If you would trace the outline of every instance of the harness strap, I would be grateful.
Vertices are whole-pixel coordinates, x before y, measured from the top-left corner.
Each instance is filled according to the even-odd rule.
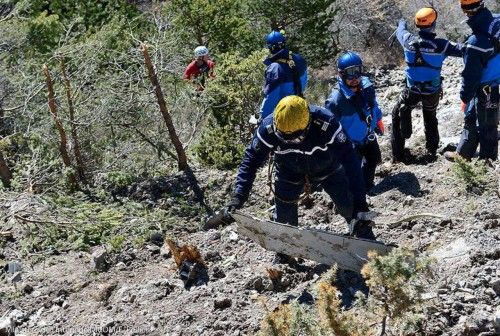
[[[293,59],[293,54],[290,50],[287,59],[281,58],[276,61],[280,63],[284,63],[288,64],[292,71],[292,74],[294,86],[294,91],[297,96],[303,97],[303,93],[302,86],[300,80],[300,76],[297,69],[295,61]]]
[[[274,198],[278,200],[283,203],[292,204],[298,203],[298,202],[303,200],[310,201],[310,196],[312,192],[311,182],[308,176],[305,176],[304,185],[304,193],[300,195],[298,199],[292,200],[285,200],[279,197],[276,193],[274,187],[273,178],[275,170],[275,164],[274,157],[272,154],[269,159],[268,168],[268,181],[267,183],[269,188],[268,195],[274,195]],[[321,179],[321,180],[327,177],[332,174],[330,174]]]

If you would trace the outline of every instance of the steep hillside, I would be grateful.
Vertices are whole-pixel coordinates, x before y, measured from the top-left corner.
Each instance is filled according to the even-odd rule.
[[[60,249],[26,253],[25,245],[29,226],[43,215],[62,226],[76,225],[51,210],[43,196],[7,193],[1,195],[2,231],[10,231],[13,237],[4,237],[2,257],[6,266],[1,274],[0,291],[0,312],[4,313],[3,321],[10,319],[16,326],[14,335],[246,335],[257,331],[265,312],[263,301],[269,310],[294,300],[309,304],[313,299],[313,285],[327,268],[309,261],[302,261],[299,266],[272,265],[273,254],[238,234],[236,224],[206,232],[196,230],[202,218],[202,209],[190,212],[186,204],[183,209],[176,200],[192,193],[179,176],[165,180],[158,180],[118,193],[117,199],[125,205],[125,194],[148,205],[153,213],[157,207],[169,211],[166,217],[145,219],[138,215],[126,219],[122,235],[129,240],[139,227],[151,227],[159,233],[148,237],[145,244],[127,244],[110,252],[107,258],[102,259],[102,248],[110,248],[110,243],[94,249],[94,253]],[[376,186],[368,201],[374,210],[380,213],[375,231],[379,239],[398,244],[435,257],[435,278],[429,280],[429,287],[424,297],[429,303],[425,335],[498,335],[500,296],[500,206],[498,190],[499,166],[488,167],[484,176],[487,181],[485,190],[465,191],[465,185],[454,172],[454,165],[439,155],[434,162],[424,156],[422,113],[417,108],[413,113],[414,134],[407,145],[415,156],[413,164],[390,164],[389,134],[380,138],[384,161],[377,171]],[[458,99],[460,61],[448,61],[444,69],[445,91],[438,113],[442,145],[457,141],[462,124]],[[170,252],[162,244],[164,235],[198,247],[207,264],[207,272],[191,287],[185,288]],[[312,207],[300,209],[302,225],[345,233],[346,228],[340,217],[333,214],[332,204],[324,193],[314,193]],[[194,172],[211,206],[216,208],[227,201],[234,175],[198,169]],[[399,92],[403,74],[401,69],[375,71],[375,79],[386,125],[390,130],[390,112]],[[267,170],[262,169],[245,211],[266,217],[268,207]],[[360,278],[348,272],[340,271],[337,284],[345,302],[351,301],[355,290],[363,287]],[[277,267],[284,273],[279,285],[271,281],[266,270],[270,267]],[[396,222],[402,218],[415,215],[413,219]],[[50,223],[41,221],[38,226],[49,227]],[[432,213],[435,217],[417,215]]]

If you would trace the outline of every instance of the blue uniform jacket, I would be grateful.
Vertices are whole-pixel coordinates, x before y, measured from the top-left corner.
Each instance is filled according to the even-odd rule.
[[[442,38],[436,38],[436,34],[424,30],[420,30],[417,36],[407,31],[407,25],[405,20],[400,20],[396,34],[398,40],[404,50],[404,54],[407,65],[406,69],[407,85],[413,91],[425,94],[430,94],[435,92],[441,88],[441,69],[444,61],[448,56],[463,57],[462,46],[451,42]],[[420,52],[421,58],[418,57],[418,49]]]
[[[462,75],[463,81],[460,93],[460,97],[463,102],[468,103],[472,100],[481,84],[500,84],[500,54],[494,55],[494,49],[489,34],[494,35],[500,31],[500,18],[498,14],[494,16],[488,9],[484,8],[479,10],[477,14],[469,18],[467,24],[471,27],[473,34],[467,39],[464,57],[465,66]]]
[[[353,92],[339,77],[338,86],[333,89],[324,106],[331,111],[337,120],[339,120],[343,128],[352,142],[356,144],[364,144],[367,140],[368,135],[374,131],[377,126],[377,122],[382,118],[382,113],[376,100],[374,86],[367,77],[361,77],[361,90],[358,94]]]
[[[312,182],[324,179],[343,166],[347,175],[351,192],[353,196],[355,211],[367,211],[366,197],[360,159],[354,151],[352,144],[344,133],[340,124],[328,110],[314,105],[310,105],[311,117],[311,125],[305,138],[301,144],[286,144],[280,141],[274,132],[273,115],[270,115],[263,120],[256,132],[251,143],[247,148],[236,179],[235,192],[243,201],[247,199],[256,175],[258,168],[262,166],[268,158],[270,152],[273,152],[276,168],[276,179],[283,179],[292,183],[303,183],[307,175]]]
[[[294,90],[294,78],[293,72],[289,64],[290,54],[297,69],[302,92],[305,90],[308,78],[307,75],[307,63],[299,54],[292,53],[287,49],[282,49],[281,51],[264,60],[264,63],[267,67],[265,74],[265,84],[263,88],[264,99],[261,106],[260,111],[261,118],[263,119],[273,112],[276,106],[281,99],[289,95],[299,94]]]

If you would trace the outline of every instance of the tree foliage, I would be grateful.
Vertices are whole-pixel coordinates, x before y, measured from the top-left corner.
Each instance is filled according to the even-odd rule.
[[[221,0],[171,0],[165,8],[165,12],[171,13],[173,17],[171,24],[177,35],[186,41],[186,45],[190,51],[197,45],[207,45],[212,51],[215,54],[240,51],[244,54],[259,47],[261,39],[259,32],[254,30],[247,16],[245,9],[245,1]]]
[[[14,0],[9,3],[14,6],[13,11],[16,15],[14,20],[25,21],[28,27],[27,35],[28,49],[34,52],[45,54],[51,52],[59,46],[66,44],[72,39],[80,39],[88,37],[109,23],[110,19],[125,22],[132,22],[140,17],[140,13],[135,6],[131,5],[125,0],[105,0],[99,1],[85,0]],[[116,34],[121,34],[122,30],[117,30]]]
[[[138,47],[143,40],[150,46],[151,56],[181,141],[188,150],[191,144],[199,143],[195,152],[202,162],[219,167],[230,168],[236,165],[251,133],[247,120],[257,111],[262,98],[261,87],[263,80],[264,37],[272,27],[271,21],[278,21],[288,29],[290,46],[312,58],[311,64],[319,64],[330,54],[323,36],[329,41],[328,29],[333,13],[325,0],[308,1],[308,7],[297,1],[267,5],[259,0],[232,1],[228,0],[174,0],[166,2],[155,2],[144,12],[128,0],[32,0],[2,0],[0,30],[3,40],[0,46],[1,101],[4,108],[0,126],[3,137],[19,132],[26,138],[46,137],[50,152],[44,147],[23,146],[16,149],[27,151],[20,156],[36,158],[41,165],[40,170],[48,169],[58,145],[57,133],[50,118],[41,68],[46,63],[53,76],[55,100],[59,110],[61,122],[68,133],[77,124],[79,146],[91,183],[111,170],[141,176],[158,173],[158,167],[172,168],[173,147],[167,140],[167,134],[151,92]],[[194,46],[207,43],[215,57],[217,77],[200,97],[196,97],[191,87],[180,80],[183,67],[189,62]],[[17,177],[22,166],[14,159],[21,154],[12,152],[13,146],[4,151],[5,161]],[[70,107],[65,91],[68,81],[74,92]],[[63,79],[59,62],[65,60],[68,75]],[[319,53],[313,48],[324,49],[322,57],[311,56]],[[47,183],[45,177],[29,184]],[[69,148],[75,146],[69,138]]]
[[[327,0],[294,0],[290,1],[284,0],[273,1],[257,0],[253,0],[249,2],[251,17],[258,18],[262,20],[260,24],[266,25],[266,29],[273,29],[275,30],[284,29],[288,39],[288,43],[291,48],[301,52],[312,66],[317,66],[323,65],[336,56],[339,50],[336,40],[339,31],[333,28],[333,23],[337,14],[338,8],[335,1]]]

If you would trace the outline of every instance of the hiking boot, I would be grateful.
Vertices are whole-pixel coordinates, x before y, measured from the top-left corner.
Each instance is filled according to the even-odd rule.
[[[494,160],[493,160],[489,158],[481,158],[478,160],[482,160],[485,164],[487,167],[492,168],[494,169],[495,167]]]
[[[392,159],[392,163],[406,163],[404,157],[397,156],[393,156]]]
[[[360,238],[370,240],[376,240],[376,238],[374,234],[372,229],[373,221],[358,220],[354,225],[354,227],[352,231],[352,235],[357,238]]]

